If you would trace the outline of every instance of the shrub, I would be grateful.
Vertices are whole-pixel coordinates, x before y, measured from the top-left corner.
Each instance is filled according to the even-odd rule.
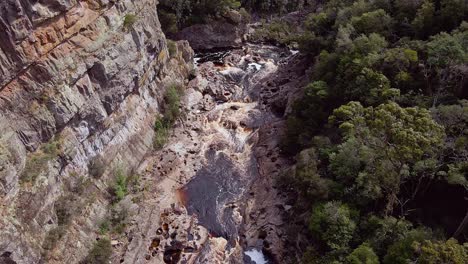
[[[126,207],[122,206],[117,206],[119,207],[113,207],[110,212],[110,231],[117,234],[122,234],[125,229],[127,222],[128,213],[128,209]]]
[[[175,57],[175,56],[177,53],[177,45],[175,41],[168,39],[167,40],[167,44],[168,50],[170,57]]]
[[[180,115],[180,97],[182,93],[181,88],[180,86],[175,85],[171,85],[167,90],[165,95],[164,98],[164,118],[166,123],[172,125]]]
[[[183,93],[182,87],[177,85],[171,85],[167,90],[164,97],[163,112],[163,116],[156,119],[154,126],[155,134],[153,141],[154,149],[161,149],[167,142],[169,134],[169,131],[177,119],[180,115],[180,98]]]
[[[120,234],[123,233],[127,224],[128,213],[128,209],[125,207],[121,205],[113,205],[110,210],[108,216],[100,223],[99,228],[99,232],[102,236],[103,235],[107,234],[108,232],[116,234]]]
[[[93,160],[92,159],[88,165],[88,170],[90,175],[97,179],[101,178],[105,171],[105,165],[101,157],[100,156],[96,156]]]
[[[42,171],[46,170],[49,162],[54,159],[60,154],[61,148],[60,141],[56,140],[52,140],[51,142],[45,144],[39,148],[36,152],[29,154],[26,160],[26,164],[22,174],[21,173],[20,180],[23,182],[34,182],[37,177]]]
[[[110,231],[111,226],[110,225],[110,221],[108,219],[104,219],[106,220],[103,220],[99,226],[99,232],[102,236],[103,235]]]
[[[95,243],[93,247],[85,258],[85,259],[80,262],[80,264],[99,264],[108,263],[112,254],[112,248],[110,240],[106,238],[102,238],[96,242]]]
[[[166,11],[159,9],[158,8],[159,19],[161,26],[162,29],[165,34],[172,34],[177,33],[178,30],[177,25],[177,17],[175,14],[166,12]]]
[[[169,129],[163,119],[159,118],[155,121],[154,130],[155,128],[155,135],[153,140],[153,144],[156,150],[157,149],[161,149],[167,142],[169,133]]]
[[[65,227],[61,226],[55,227],[57,228],[52,229],[47,233],[45,238],[42,244],[43,251],[42,254],[44,257],[47,256],[48,252],[53,249],[54,249],[58,242],[63,236],[65,233]]]
[[[57,217],[57,223],[59,226],[63,226],[68,224],[71,218],[72,214],[72,206],[75,206],[75,200],[73,196],[74,195],[70,195],[63,197],[63,196],[56,202],[54,206],[56,215]]]
[[[137,16],[133,14],[126,14],[124,18],[124,20],[123,25],[125,29],[128,29],[134,25],[134,24],[137,20]]]
[[[122,168],[118,168],[115,173],[116,178],[116,182],[112,188],[113,199],[112,199],[115,204],[123,199],[124,199],[127,194],[127,177],[124,172]]]
[[[297,36],[294,32],[294,27],[284,21],[276,20],[268,24],[263,24],[261,28],[257,29],[251,37],[253,42],[267,42],[276,43],[280,44],[285,45],[289,44],[295,40]]]

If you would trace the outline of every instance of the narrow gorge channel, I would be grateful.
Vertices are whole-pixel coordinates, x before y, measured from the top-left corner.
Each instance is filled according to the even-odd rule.
[[[270,246],[265,241],[267,232],[277,232],[274,228],[266,229],[256,222],[254,214],[267,209],[259,207],[265,196],[257,195],[257,191],[269,193],[273,184],[272,179],[263,179],[262,164],[258,161],[260,149],[272,144],[277,147],[281,135],[273,125],[283,118],[272,110],[265,100],[279,95],[267,89],[266,80],[273,80],[280,66],[287,64],[295,54],[286,49],[271,46],[248,44],[244,48],[208,53],[202,53],[195,56],[197,74],[188,84],[182,104],[184,111],[172,132],[169,141],[163,149],[155,152],[144,161],[140,169],[146,171],[146,181],[159,181],[147,186],[155,186],[144,199],[144,203],[134,222],[139,222],[130,233],[154,235],[143,239],[133,239],[125,249],[126,261],[131,254],[133,264],[143,256],[152,263],[244,263],[274,263],[274,259],[264,255],[261,251]],[[277,221],[281,227],[281,215],[274,212],[271,221]],[[270,157],[271,151],[267,155],[270,163],[281,162],[278,157]],[[269,200],[272,204],[282,198],[271,192],[274,197]],[[273,254],[282,252],[274,252],[281,242],[271,248]],[[154,226],[155,219],[159,219],[159,226]],[[140,219],[147,219],[146,224],[142,224]],[[286,208],[275,208],[282,211]]]

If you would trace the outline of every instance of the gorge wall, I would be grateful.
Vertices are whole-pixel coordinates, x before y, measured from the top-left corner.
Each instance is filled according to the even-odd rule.
[[[137,165],[153,145],[153,124],[159,112],[164,91],[171,85],[184,83],[191,70],[193,52],[186,41],[177,42],[169,51],[157,17],[157,0],[3,0],[0,4],[0,262],[13,263],[77,263],[86,255],[98,236],[99,222],[107,213],[109,201],[107,190],[112,177],[111,171],[117,167],[129,170]],[[66,198],[71,200],[70,222],[63,226],[58,204]],[[44,249],[44,242],[56,233],[60,227],[59,242]],[[97,177],[90,177],[90,170],[102,170]]]

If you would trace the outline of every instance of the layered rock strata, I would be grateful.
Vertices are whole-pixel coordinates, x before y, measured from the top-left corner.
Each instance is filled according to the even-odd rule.
[[[117,167],[129,170],[137,165],[152,146],[154,122],[158,114],[165,89],[174,84],[183,85],[191,69],[193,52],[186,42],[177,42],[169,54],[165,37],[161,30],[157,15],[157,0],[85,0],[5,0],[0,2],[0,255],[3,261],[13,261],[17,263],[78,263],[87,253],[98,236],[99,221],[107,214],[109,202],[107,190],[113,176],[112,170]],[[58,202],[72,196],[69,206],[70,219],[64,225],[58,210]],[[59,240],[45,250],[44,243],[60,229]],[[90,177],[90,170],[97,169],[100,177]],[[86,190],[77,190],[84,185]]]

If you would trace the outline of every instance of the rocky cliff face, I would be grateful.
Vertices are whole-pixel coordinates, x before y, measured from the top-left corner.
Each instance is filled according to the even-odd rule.
[[[190,71],[193,52],[186,42],[177,42],[169,53],[164,35],[160,29],[155,0],[2,0],[0,7],[0,262],[15,263],[77,263],[85,256],[96,239],[100,221],[108,211],[107,190],[112,177],[111,170],[117,167],[129,170],[137,165],[152,147],[153,127],[165,89],[174,83],[183,84]],[[68,201],[65,225],[61,202]]]

